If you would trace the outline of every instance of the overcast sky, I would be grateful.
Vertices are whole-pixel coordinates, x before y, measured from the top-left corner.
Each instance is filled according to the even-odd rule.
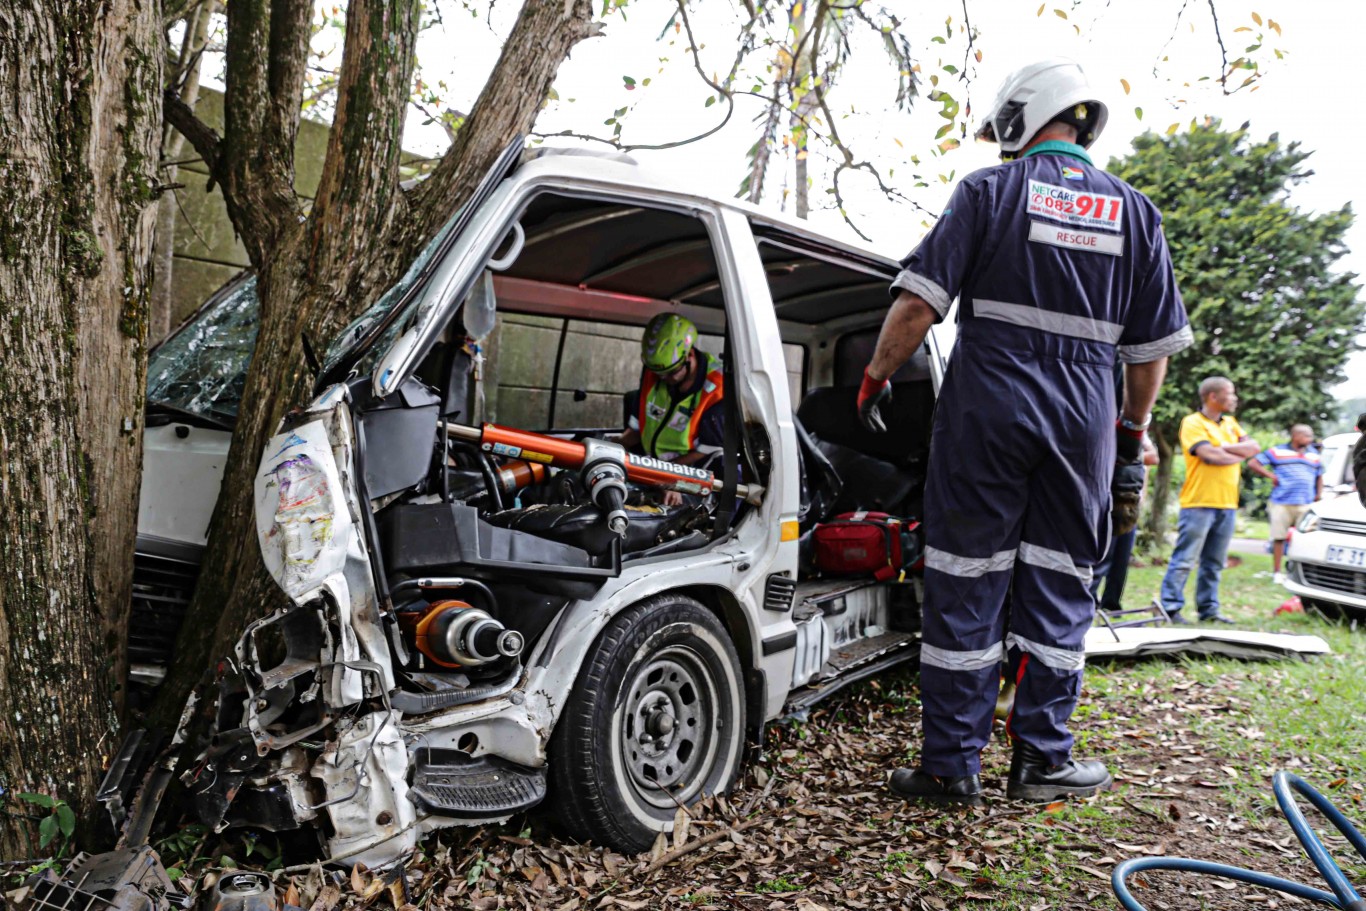
[[[1366,144],[1366,124],[1358,97],[1345,93],[1345,68],[1356,56],[1355,43],[1366,31],[1366,3],[1337,0],[1265,3],[1217,0],[1221,30],[1232,59],[1261,32],[1267,43],[1257,55],[1265,74],[1255,89],[1224,96],[1215,80],[1222,69],[1208,2],[1194,0],[1047,0],[1042,7],[1033,0],[969,0],[968,10],[983,60],[971,61],[966,82],[939,71],[942,62],[962,67],[966,51],[961,2],[884,0],[881,6],[897,14],[918,53],[922,80],[937,71],[943,88],[972,105],[974,129],[1004,75],[1025,62],[1056,54],[1079,60],[1111,110],[1108,127],[1091,151],[1098,164],[1127,153],[1136,134],[1215,115],[1231,128],[1249,120],[1254,138],[1277,132],[1313,151],[1314,177],[1294,191],[1291,199],[1304,209],[1326,211],[1366,196],[1359,162]],[[658,144],[697,135],[721,121],[725,105],[703,106],[710,92],[693,68],[680,36],[659,37],[673,5],[663,0],[631,0],[626,18],[610,16],[605,36],[582,43],[562,69],[556,87],[560,100],[549,105],[537,125],[546,133],[565,129],[611,135],[603,121],[628,104],[622,138],[627,143]],[[953,185],[937,175],[957,177],[996,162],[995,146],[968,141],[939,159],[931,156],[938,106],[922,98],[910,116],[894,109],[895,79],[876,41],[858,39],[855,53],[831,93],[841,133],[858,155],[875,161],[892,184],[926,209],[940,211]],[[449,106],[468,111],[521,4],[504,1],[495,6],[491,21],[452,14],[425,34],[419,49],[424,79],[447,81]],[[723,198],[734,195],[745,169],[745,153],[754,142],[759,101],[744,98],[726,127],[705,140],[667,151],[632,153],[645,166],[670,172],[680,183]],[[847,207],[874,247],[900,257],[923,235],[928,219],[912,205],[886,199],[867,178],[846,177]],[[731,0],[706,0],[692,16],[707,73],[724,73],[731,67],[740,6]],[[405,146],[437,155],[445,147],[444,133],[413,118]],[[1354,253],[1340,261],[1343,269],[1366,274],[1366,226],[1359,221],[1348,236]],[[1366,393],[1366,353],[1356,354],[1339,396]],[[812,222],[830,233],[855,237],[837,214],[829,209],[812,213]],[[763,205],[780,208],[783,174],[774,169]],[[929,178],[930,187],[913,187],[914,170]],[[818,179],[813,205],[828,205]],[[930,39],[946,33],[946,16],[952,36],[940,45]],[[1271,19],[1282,27],[1279,37],[1266,25]],[[1283,61],[1269,53],[1273,46],[1286,52]],[[637,88],[627,91],[624,76],[634,78]],[[813,175],[827,165],[813,160]]]

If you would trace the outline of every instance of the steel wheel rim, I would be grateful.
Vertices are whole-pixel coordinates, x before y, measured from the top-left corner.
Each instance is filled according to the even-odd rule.
[[[676,646],[660,651],[641,664],[625,686],[619,726],[618,749],[628,783],[640,799],[654,808],[671,809],[696,797],[711,774],[720,746],[719,728],[722,708],[716,674],[694,650]]]

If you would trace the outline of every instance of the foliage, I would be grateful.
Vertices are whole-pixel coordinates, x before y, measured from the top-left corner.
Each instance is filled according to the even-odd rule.
[[[1164,214],[1164,226],[1177,278],[1195,332],[1195,344],[1172,359],[1166,385],[1153,416],[1165,425],[1173,425],[1194,408],[1198,382],[1210,375],[1226,375],[1237,384],[1241,414],[1265,426],[1285,426],[1298,421],[1321,424],[1335,412],[1328,390],[1344,378],[1343,369],[1366,322],[1366,306],[1352,273],[1333,273],[1334,263],[1348,252],[1344,236],[1354,220],[1350,205],[1324,214],[1304,213],[1288,201],[1288,190],[1313,174],[1302,166],[1311,155],[1294,142],[1284,145],[1275,133],[1264,142],[1249,142],[1246,125],[1235,131],[1224,130],[1218,121],[1209,121],[1169,138],[1149,132],[1135,139],[1133,154],[1110,162],[1109,170],[1146,193]]]
[[[50,859],[39,867],[55,867],[58,860],[67,854],[76,831],[76,818],[73,810],[65,801],[48,795],[35,793],[18,793],[14,794],[16,800],[50,811],[41,817],[39,824],[39,848],[52,851]]]
[[[1335,263],[1348,252],[1344,238],[1354,219],[1349,205],[1327,213],[1303,213],[1287,199],[1290,188],[1313,175],[1304,165],[1310,154],[1293,141],[1285,145],[1275,133],[1262,143],[1249,140],[1247,123],[1232,132],[1213,119],[1164,137],[1150,132],[1135,139],[1133,153],[1109,163],[1108,170],[1146,193],[1162,213],[1176,275],[1194,330],[1195,344],[1171,359],[1165,386],[1154,411],[1154,425],[1167,476],[1181,418],[1198,406],[1196,391],[1201,380],[1217,374],[1232,378],[1238,390],[1240,423],[1279,428],[1301,421],[1322,428],[1336,412],[1329,390],[1343,379],[1343,369],[1366,322],[1366,307],[1354,274],[1334,272]],[[1154,529],[1162,520],[1165,492],[1159,488],[1154,506]]]

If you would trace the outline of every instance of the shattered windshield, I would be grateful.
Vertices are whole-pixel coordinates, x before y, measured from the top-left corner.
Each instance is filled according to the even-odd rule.
[[[155,349],[148,359],[147,402],[198,415],[228,428],[235,422],[242,397],[247,369],[256,343],[259,327],[259,307],[256,291],[256,277],[252,275],[229,284],[191,321]]]
[[[330,344],[323,362],[323,373],[327,374],[345,361],[355,361],[364,353],[361,349],[383,352],[404,328],[412,324],[415,316],[420,318],[438,302],[422,294],[413,294],[400,311],[391,317],[391,311],[400,304],[426,275],[429,267],[465,213],[463,206],[442,227],[419,253],[404,275],[369,307],[338,334]],[[372,334],[383,323],[388,323],[379,338],[372,338]]]

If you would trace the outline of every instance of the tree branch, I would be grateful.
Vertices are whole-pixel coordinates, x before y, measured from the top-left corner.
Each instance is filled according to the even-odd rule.
[[[218,172],[227,210],[253,264],[259,268],[277,245],[283,232],[296,224],[300,208],[292,186],[292,151],[282,160],[269,123],[272,102],[268,69],[270,55],[262,50],[271,47],[272,14],[267,0],[243,0],[227,4],[227,44],[224,107],[224,139],[221,145]],[[297,0],[279,0],[283,5]]]
[[[1229,94],[1227,87],[1227,77],[1229,70],[1226,47],[1220,29],[1220,25],[1214,0],[1207,0],[1210,10],[1214,26],[1217,42],[1220,50],[1222,65],[1220,79],[1221,88],[1224,94]]]
[[[592,21],[592,0],[527,0],[492,73],[454,142],[428,179],[408,194],[408,216],[395,241],[401,255],[410,256],[448,219],[454,208],[469,193],[511,141],[529,132],[563,60],[579,42],[600,33],[600,26]],[[518,51],[532,41],[539,51],[529,59]]]
[[[163,95],[163,114],[166,121],[188,140],[207,166],[212,179],[219,180],[219,155],[221,140],[217,133],[195,115],[193,111],[174,91],[167,89]]]
[[[268,75],[268,105],[264,139],[270,148],[270,157],[280,171],[277,177],[293,189],[295,144],[300,120],[304,82],[308,67],[313,7],[311,0],[272,0]]]

